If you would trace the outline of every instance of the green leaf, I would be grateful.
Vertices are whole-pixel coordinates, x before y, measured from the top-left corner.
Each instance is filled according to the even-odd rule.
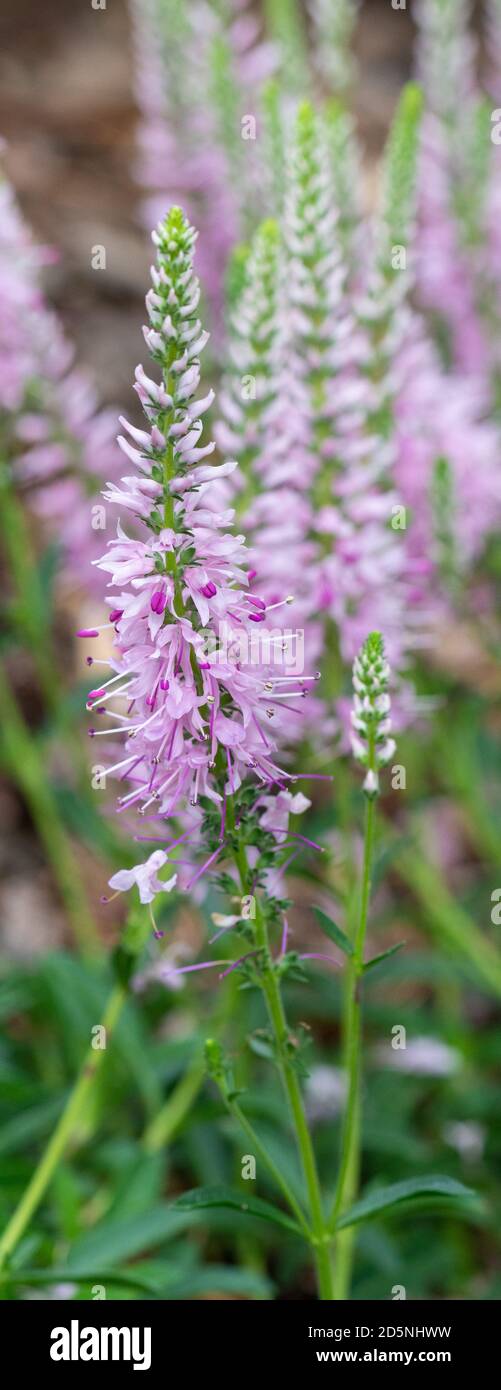
[[[26,1013],[32,1008],[36,992],[33,980],[26,976],[20,975],[14,970],[9,977],[2,980],[0,984],[0,1022],[17,1013]]]
[[[69,1243],[78,1238],[81,1232],[82,1192],[81,1185],[70,1165],[63,1162],[58,1165],[55,1171],[52,1182],[52,1193],[57,1219],[65,1240]]]
[[[406,943],[403,941],[392,946],[383,952],[377,955],[363,965],[364,973],[373,969],[400,950]]]
[[[13,1153],[50,1133],[59,1116],[63,1106],[65,1097],[61,1095],[44,1101],[15,1116],[3,1124],[0,1140],[0,1154],[6,1154]]]
[[[293,1219],[276,1207],[266,1201],[256,1197],[244,1195],[222,1186],[211,1186],[192,1190],[184,1194],[172,1204],[172,1210],[185,1211],[193,1211],[211,1208],[229,1208],[247,1215],[256,1216],[282,1226],[298,1234],[302,1234],[300,1227]]]
[[[133,1155],[131,1162],[127,1164],[118,1181],[114,1194],[112,1203],[108,1210],[107,1219],[125,1219],[149,1210],[161,1200],[161,1191],[165,1164],[164,1153],[141,1153]]]
[[[159,1262],[157,1267],[152,1263],[151,1267],[146,1263],[127,1270],[118,1271],[112,1268],[95,1267],[83,1272],[69,1272],[65,1266],[47,1270],[25,1269],[14,1274],[11,1270],[3,1276],[6,1284],[29,1287],[45,1286],[59,1283],[64,1284],[86,1285],[101,1284],[109,1289],[115,1286],[141,1293],[149,1298],[160,1297],[187,1299],[208,1293],[231,1293],[251,1298],[270,1297],[273,1291],[273,1285],[266,1277],[255,1271],[228,1266],[212,1265],[183,1273],[178,1266]]]
[[[337,946],[348,956],[353,956],[354,952],[353,947],[349,939],[341,928],[331,919],[327,916],[323,910],[314,905],[314,911],[321,929],[330,939]]]
[[[43,993],[43,1002],[50,1001],[51,1013],[57,1019],[68,1055],[68,1060],[73,1070],[80,1065],[83,1053],[91,1035],[91,1026],[101,1019],[108,991],[108,980],[99,976],[63,951],[52,953],[46,957],[40,969],[40,986]],[[132,997],[127,1002],[115,1031],[113,1041],[113,1062],[119,1061],[128,1085],[133,1078],[147,1110],[152,1113],[161,1103],[162,1095],[161,1088],[150,1059],[148,1033],[135,1001]]]
[[[104,861],[119,864],[125,860],[126,851],[122,852],[119,837],[103,815],[98,813],[98,797],[92,798],[92,793],[87,797],[82,796],[77,790],[58,781],[52,790],[61,816],[67,828],[81,840]],[[74,734],[77,712],[72,715],[71,708],[59,710],[57,720],[48,720],[44,726],[43,734],[47,739],[54,738],[60,729],[65,727]],[[87,685],[84,698],[80,700],[79,715],[85,704],[85,699],[89,689]]]
[[[160,1106],[162,1099],[162,1092],[160,1083],[154,1072],[150,1056],[148,1033],[143,1019],[132,998],[127,1002],[115,1031],[114,1042],[117,1053],[129,1077],[134,1079],[148,1112],[153,1114]]]
[[[411,1179],[387,1186],[374,1189],[364,1196],[339,1218],[336,1229],[343,1229],[375,1218],[396,1208],[400,1210],[405,1208],[418,1209],[425,1207],[432,1209],[438,1204],[464,1203],[479,1202],[478,1194],[455,1180],[445,1176],[433,1175],[434,1176]]]
[[[159,1296],[170,1299],[192,1299],[199,1295],[209,1293],[242,1295],[255,1299],[264,1297],[269,1298],[273,1292],[273,1286],[269,1280],[257,1271],[229,1266],[209,1265],[205,1268],[195,1270],[181,1279],[178,1273],[175,1278],[163,1285]]]
[[[100,1223],[92,1230],[79,1237],[70,1250],[66,1267],[66,1275],[70,1280],[73,1273],[90,1271],[99,1264],[111,1267],[145,1251],[157,1247],[178,1234],[192,1224],[189,1211],[176,1210],[176,1206],[164,1203],[153,1207],[148,1211],[138,1212],[124,1220],[108,1219]]]
[[[403,833],[391,840],[385,846],[376,857],[373,866],[371,878],[372,880],[372,891],[374,891],[380,884],[405,846],[411,846],[412,840],[410,834],[404,835]]]
[[[248,1036],[248,1044],[252,1052],[256,1055],[267,1060],[273,1061],[275,1057],[275,1053],[272,1040],[263,1030],[257,1030]]]

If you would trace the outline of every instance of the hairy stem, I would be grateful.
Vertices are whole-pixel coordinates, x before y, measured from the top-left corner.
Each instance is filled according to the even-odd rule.
[[[290,1031],[286,1017],[279,983],[270,950],[266,920],[259,899],[255,897],[254,935],[262,960],[260,978],[275,1046],[276,1058],[294,1127],[296,1143],[308,1195],[314,1253],[319,1293],[321,1300],[331,1300],[333,1296],[329,1249],[329,1238],[326,1232],[317,1166],[297,1074],[290,1052]],[[240,845],[234,855],[243,894],[248,896],[252,888],[244,845]],[[231,805],[229,825],[234,828],[233,809]]]
[[[271,960],[266,923],[259,904],[256,900],[256,941],[262,950],[263,962],[262,986],[275,1044],[278,1065],[294,1126],[297,1147],[308,1194],[312,1229],[315,1241],[314,1249],[319,1291],[322,1300],[329,1300],[333,1298],[328,1243],[326,1236],[321,1193],[314,1151],[304,1108],[301,1091],[296,1071],[288,1052],[290,1032],[284,1009],[279,983]]]
[[[297,1220],[307,1241],[311,1243],[312,1233],[306,1221],[300,1205],[286,1180],[237,1102],[224,1096],[225,1104],[228,1111],[237,1121],[250,1140],[256,1152],[263,1160],[278,1187],[282,1192],[286,1200]]]

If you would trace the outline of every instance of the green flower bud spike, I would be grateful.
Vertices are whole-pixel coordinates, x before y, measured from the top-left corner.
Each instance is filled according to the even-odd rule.
[[[363,786],[367,797],[377,796],[379,792],[379,769],[387,764],[395,751],[395,740],[389,736],[391,728],[390,712],[391,704],[388,689],[390,669],[385,657],[384,644],[380,633],[374,632],[369,635],[355,660],[353,667],[353,678],[354,694],[351,718],[353,729],[351,740],[353,755],[367,770]]]

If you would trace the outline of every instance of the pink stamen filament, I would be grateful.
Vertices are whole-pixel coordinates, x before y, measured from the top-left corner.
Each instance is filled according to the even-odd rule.
[[[247,953],[236,960],[224,971],[223,971],[219,977],[221,980],[224,978],[248,959],[257,955],[259,955],[259,950],[254,950]]]

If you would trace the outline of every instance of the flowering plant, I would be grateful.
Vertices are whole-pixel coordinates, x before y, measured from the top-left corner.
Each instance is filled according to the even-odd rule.
[[[499,514],[496,188],[499,0],[488,4],[486,100],[481,96],[467,1],[425,0],[417,9],[423,93],[413,81],[401,92],[380,166],[367,168],[350,108],[356,72],[350,38],[370,12],[353,0],[265,0],[130,0],[138,125],[136,181],[149,196],[137,219],[156,226],[144,340],[150,362],[135,369],[136,414],[123,415],[117,450],[110,411],[102,412],[41,292],[40,260],[5,184],[0,187],[0,419],[8,605],[0,689],[0,758],[24,804],[29,850],[18,869],[16,825],[0,891],[16,955],[32,920],[35,951],[46,927],[33,905],[46,890],[33,829],[46,853],[79,948],[78,958],[62,948],[14,972],[0,1006],[12,1018],[0,1177],[7,1221],[0,1243],[0,1291],[53,1285],[55,1296],[112,1296],[222,1297],[388,1297],[389,1277],[407,1277],[411,1297],[496,1297],[495,1260],[473,1187],[488,1183],[495,1107],[485,1060],[497,1057],[493,1012],[478,999],[501,997],[500,952],[481,915],[500,925],[494,771],[497,765],[495,530]],[[78,769],[73,692],[60,668],[69,610],[84,640],[91,681],[88,753],[102,762]],[[398,1220],[396,1233],[364,1225],[422,1209],[449,1214],[447,1228]],[[55,1116],[55,1128],[24,1187],[25,1165]],[[81,604],[82,588],[107,611],[106,622]],[[124,379],[114,335],[107,365]],[[73,1088],[69,1089],[84,1036],[89,1046]],[[117,281],[103,318],[114,320]],[[201,361],[218,391],[201,384]],[[356,60],[368,72],[364,41]]]

